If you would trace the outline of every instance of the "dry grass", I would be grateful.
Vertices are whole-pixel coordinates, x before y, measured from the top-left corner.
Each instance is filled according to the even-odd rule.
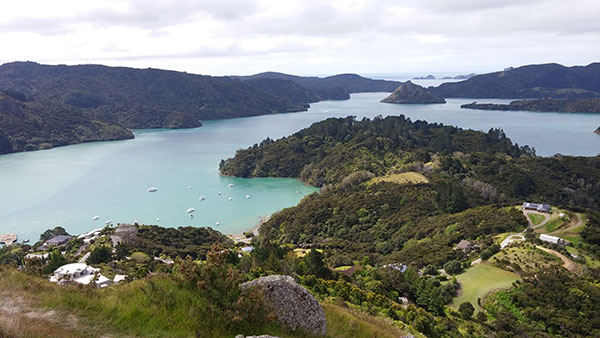
[[[359,311],[337,305],[327,303],[322,305],[327,318],[328,328],[326,337],[337,338],[347,337],[360,338],[369,338],[373,337],[382,338],[394,338],[407,336],[411,333],[417,337],[421,334],[409,332],[398,327],[390,320],[367,315]]]
[[[414,184],[429,183],[428,179],[420,173],[414,172],[408,172],[404,173],[387,175],[382,177],[376,177],[370,180],[368,184],[373,184],[381,182],[389,182],[399,184]]]

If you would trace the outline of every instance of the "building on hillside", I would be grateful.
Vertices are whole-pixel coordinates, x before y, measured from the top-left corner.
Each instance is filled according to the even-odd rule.
[[[456,249],[459,249],[465,252],[468,252],[472,250],[475,246],[475,244],[467,240],[463,239],[457,244]]]
[[[552,243],[554,244],[563,245],[563,246],[567,244],[567,240],[566,242],[564,239],[554,236],[546,234],[541,234],[539,238],[543,241]]]
[[[59,235],[50,239],[43,244],[46,246],[59,246],[64,244],[68,242],[72,237],[73,236],[63,235]]]
[[[401,263],[393,263],[389,264],[383,265],[384,268],[390,268],[400,272],[403,273],[407,270],[407,266]]]
[[[91,283],[98,287],[105,287],[111,284],[111,280],[99,273],[100,269],[89,266],[83,263],[70,263],[62,266],[55,270],[53,274],[49,278],[51,282],[61,284],[69,282],[74,282],[85,285],[89,285]]]
[[[539,212],[548,213],[550,212],[551,206],[548,204],[541,204],[526,202],[524,202],[522,207],[523,207],[524,210],[534,210]]]

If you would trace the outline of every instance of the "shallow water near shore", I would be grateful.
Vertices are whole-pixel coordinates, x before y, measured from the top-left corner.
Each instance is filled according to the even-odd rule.
[[[264,178],[247,179],[218,176],[218,164],[221,159],[232,157],[237,149],[251,146],[267,137],[276,139],[290,134],[326,118],[353,115],[358,118],[404,114],[414,120],[418,119],[486,131],[491,127],[502,128],[513,141],[534,147],[538,155],[549,156],[554,154],[594,156],[600,153],[600,136],[592,133],[600,124],[600,115],[581,114],[486,111],[461,109],[460,104],[471,103],[473,99],[449,99],[447,104],[431,105],[399,105],[379,103],[389,93],[360,93],[345,101],[326,101],[312,104],[308,112],[268,115],[227,120],[204,121],[204,127],[185,130],[136,130],[134,140],[82,144],[41,151],[0,156],[0,233],[16,232],[21,240],[29,237],[34,243],[43,230],[61,225],[74,235],[104,226],[105,221],[129,223],[136,222],[166,226],[210,226],[225,233],[240,233],[258,225],[259,219],[283,208],[295,205],[303,196],[318,190],[294,179]],[[194,218],[188,217],[187,208],[195,208]],[[477,100],[481,102],[507,102],[511,100]],[[158,192],[147,193],[149,187],[158,187]],[[100,217],[97,221],[91,220],[95,215]]]

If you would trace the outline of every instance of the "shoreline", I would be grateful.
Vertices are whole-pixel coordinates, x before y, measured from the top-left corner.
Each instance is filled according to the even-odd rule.
[[[259,224],[255,226],[248,231],[247,232],[251,231],[253,234],[253,236],[247,239],[244,233],[240,234],[227,234],[226,236],[233,240],[235,244],[236,243],[242,243],[249,244],[253,238],[259,235],[259,230],[262,225],[270,219],[270,216],[266,216],[264,217],[260,217]]]

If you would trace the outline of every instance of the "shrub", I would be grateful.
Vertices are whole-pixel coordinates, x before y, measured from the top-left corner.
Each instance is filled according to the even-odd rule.
[[[452,260],[444,264],[444,270],[449,274],[453,274],[451,275],[457,274],[463,271],[463,268],[461,264],[458,260]]]
[[[470,302],[466,301],[466,302],[461,303],[459,307],[459,311],[463,317],[464,318],[466,319],[471,318],[475,310],[473,306]]]
[[[104,245],[96,247],[92,250],[89,257],[87,258],[86,263],[91,264],[97,264],[106,263],[112,260],[112,250],[108,247]]]

